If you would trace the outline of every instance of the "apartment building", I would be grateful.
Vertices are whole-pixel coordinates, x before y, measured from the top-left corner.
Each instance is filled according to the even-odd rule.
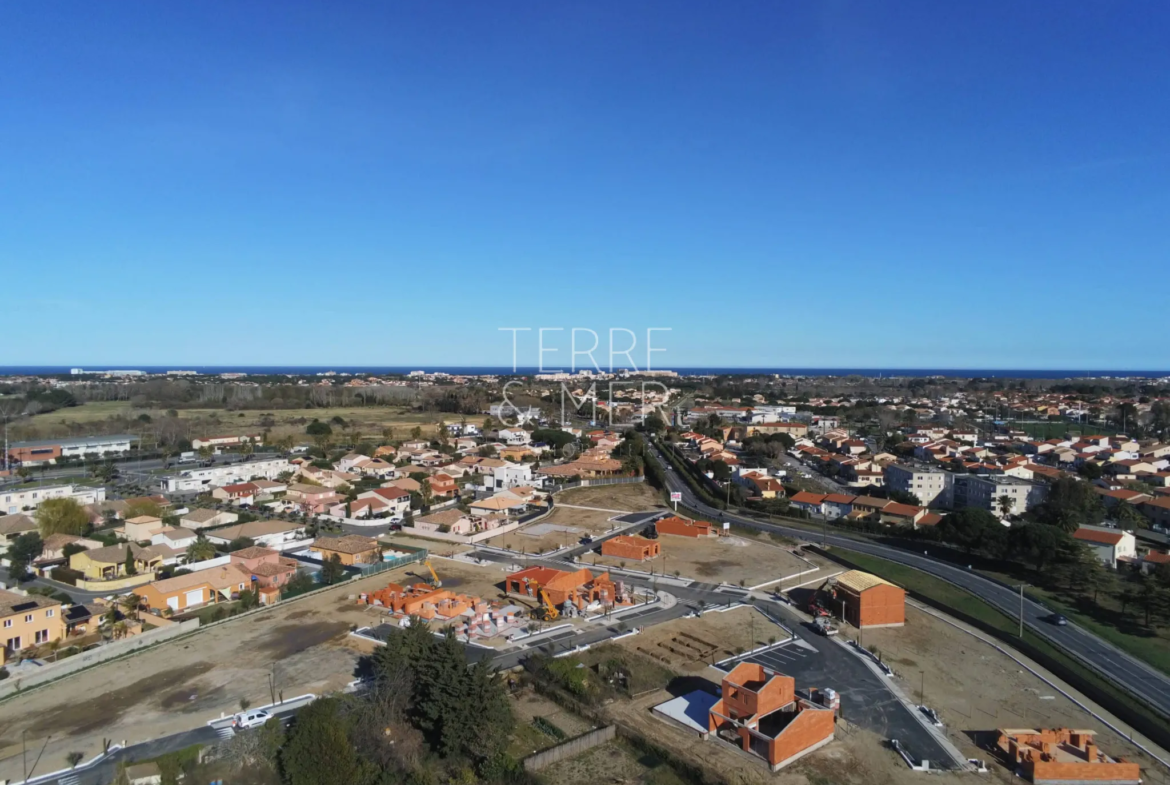
[[[185,470],[162,478],[160,482],[161,490],[169,492],[184,492],[201,491],[260,478],[274,480],[283,473],[293,471],[295,467],[287,458],[266,458],[245,462]]]
[[[45,500],[58,498],[72,498],[82,505],[90,505],[104,502],[106,498],[106,491],[104,487],[97,488],[65,484],[54,486],[17,486],[0,491],[0,511],[11,515],[22,511],[35,509]]]
[[[961,509],[965,507],[974,507],[988,511],[1000,517],[1022,513],[1043,502],[1047,494],[1047,487],[1006,475],[992,475],[948,474],[946,478],[948,484],[944,504],[953,509]],[[1000,502],[1003,497],[1011,499],[1009,507],[1005,510]]]
[[[931,506],[946,490],[946,472],[933,468],[923,468],[901,464],[889,464],[884,469],[884,477],[887,488],[911,494],[918,498],[922,506]]]
[[[123,454],[129,452],[133,443],[138,441],[138,437],[127,434],[120,435],[67,438],[14,442],[7,447],[10,460],[19,461],[27,465],[35,465],[43,463],[54,463],[61,458],[82,458],[88,456],[101,456]]]

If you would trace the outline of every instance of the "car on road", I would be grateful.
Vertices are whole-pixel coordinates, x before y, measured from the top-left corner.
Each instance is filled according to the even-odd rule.
[[[272,716],[270,712],[261,709],[238,713],[233,717],[232,726],[238,729],[245,729],[259,727],[265,724]]]
[[[579,544],[591,544],[593,541],[593,537],[587,535],[579,538]]]
[[[1068,619],[1063,615],[1058,613],[1053,613],[1046,618],[1052,624],[1056,626],[1068,626]]]

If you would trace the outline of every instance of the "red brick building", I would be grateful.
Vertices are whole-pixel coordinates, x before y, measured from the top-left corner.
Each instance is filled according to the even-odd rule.
[[[694,521],[677,516],[673,516],[656,521],[656,529],[659,535],[667,534],[680,536],[695,537],[709,536],[714,532],[711,523],[706,521]]]
[[[905,590],[877,576],[855,570],[838,575],[836,585],[836,599],[841,602],[843,619],[858,628],[903,626],[905,621]]]
[[[745,752],[753,753],[764,759],[774,771],[827,744],[834,738],[836,718],[836,698],[829,693],[810,690],[805,693],[796,693],[794,678],[770,670],[756,663],[741,662],[722,680],[721,699],[711,707],[708,717],[709,731],[717,733],[724,739],[738,743]]]
[[[601,553],[604,556],[641,561],[655,558],[660,555],[660,542],[637,536],[620,535],[602,542]]]

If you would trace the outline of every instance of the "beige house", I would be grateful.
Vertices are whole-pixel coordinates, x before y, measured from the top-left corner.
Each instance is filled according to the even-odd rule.
[[[219,526],[229,525],[236,522],[239,518],[237,513],[226,511],[219,511],[207,509],[195,509],[179,518],[180,527],[192,530],[197,530]]]
[[[39,595],[28,595],[0,589],[0,664],[4,663],[8,657],[24,649],[62,639],[66,634],[61,602]]]

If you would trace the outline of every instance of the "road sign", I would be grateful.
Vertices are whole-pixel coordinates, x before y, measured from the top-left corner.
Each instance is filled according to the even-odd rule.
[[[725,531],[729,531],[730,527],[730,523],[728,522],[724,522],[723,525],[723,530]]]
[[[670,500],[673,502],[681,501],[682,497],[681,492],[670,492]]]

